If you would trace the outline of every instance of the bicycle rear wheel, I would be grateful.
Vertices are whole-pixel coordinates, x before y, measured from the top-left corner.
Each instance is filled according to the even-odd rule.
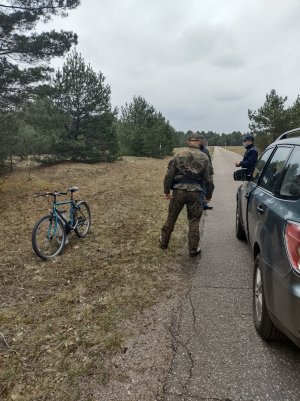
[[[42,259],[47,260],[59,255],[62,251],[65,244],[66,238],[66,233],[64,225],[60,219],[56,219],[51,215],[47,215],[38,220],[35,225],[32,232],[32,244],[34,252]]]
[[[90,209],[86,201],[80,201],[76,206],[75,214],[75,218],[76,224],[75,231],[78,237],[85,237],[88,233],[90,229],[91,223],[91,216]]]

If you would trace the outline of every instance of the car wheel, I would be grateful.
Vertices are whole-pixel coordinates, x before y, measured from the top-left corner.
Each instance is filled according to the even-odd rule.
[[[236,214],[236,237],[240,240],[246,240],[246,235],[243,227],[241,223],[240,217],[240,213],[238,203],[237,201]]]
[[[265,296],[265,291],[263,281],[262,268],[261,257],[259,253],[255,259],[254,265],[253,288],[253,309],[254,321],[255,327],[257,331],[262,338],[267,341],[274,340],[278,340],[283,337],[282,333],[276,328],[271,319],[266,305]]]

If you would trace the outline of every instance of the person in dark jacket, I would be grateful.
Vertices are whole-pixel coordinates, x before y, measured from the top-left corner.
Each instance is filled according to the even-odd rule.
[[[213,193],[214,189],[213,174],[214,174],[211,157],[208,148],[207,149],[208,144],[207,140],[202,136],[200,134],[200,145],[199,147],[200,151],[206,154],[209,160],[209,178],[205,185],[203,182],[203,192],[201,192],[200,199],[200,203],[202,204],[203,210],[208,210],[213,209],[213,207],[208,205],[208,203],[211,199],[207,200],[206,191],[207,193],[207,187],[209,187],[211,194]]]
[[[238,167],[246,168],[247,170],[247,175],[250,176],[252,175],[253,171],[257,161],[258,156],[258,152],[256,148],[254,146],[254,137],[251,135],[247,135],[244,139],[244,145],[246,149],[246,152],[244,153],[243,160],[240,161],[235,163],[235,166]]]

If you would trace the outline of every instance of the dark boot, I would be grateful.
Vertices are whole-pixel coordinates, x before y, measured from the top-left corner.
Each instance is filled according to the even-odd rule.
[[[163,243],[162,240],[161,235],[159,239],[159,244],[160,248],[164,250],[168,248],[168,244]]]
[[[190,250],[189,252],[189,256],[192,257],[196,257],[200,255],[201,255],[201,249],[196,249],[198,250]]]

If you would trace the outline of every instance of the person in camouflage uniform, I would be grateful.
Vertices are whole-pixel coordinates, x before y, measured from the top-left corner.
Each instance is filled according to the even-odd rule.
[[[198,247],[200,236],[199,229],[199,225],[203,210],[199,200],[200,193],[203,189],[201,182],[207,182],[209,179],[209,159],[203,152],[199,152],[200,140],[200,136],[197,132],[189,135],[187,143],[188,147],[178,151],[169,163],[167,171],[164,180],[164,197],[170,200],[168,215],[167,220],[162,228],[159,242],[162,249],[166,249],[167,247],[177,219],[182,209],[186,204],[189,225],[188,240],[188,244],[190,256],[194,256],[198,255],[200,251]],[[206,195],[208,199],[211,198],[210,188]],[[170,193],[173,189],[172,197]]]

